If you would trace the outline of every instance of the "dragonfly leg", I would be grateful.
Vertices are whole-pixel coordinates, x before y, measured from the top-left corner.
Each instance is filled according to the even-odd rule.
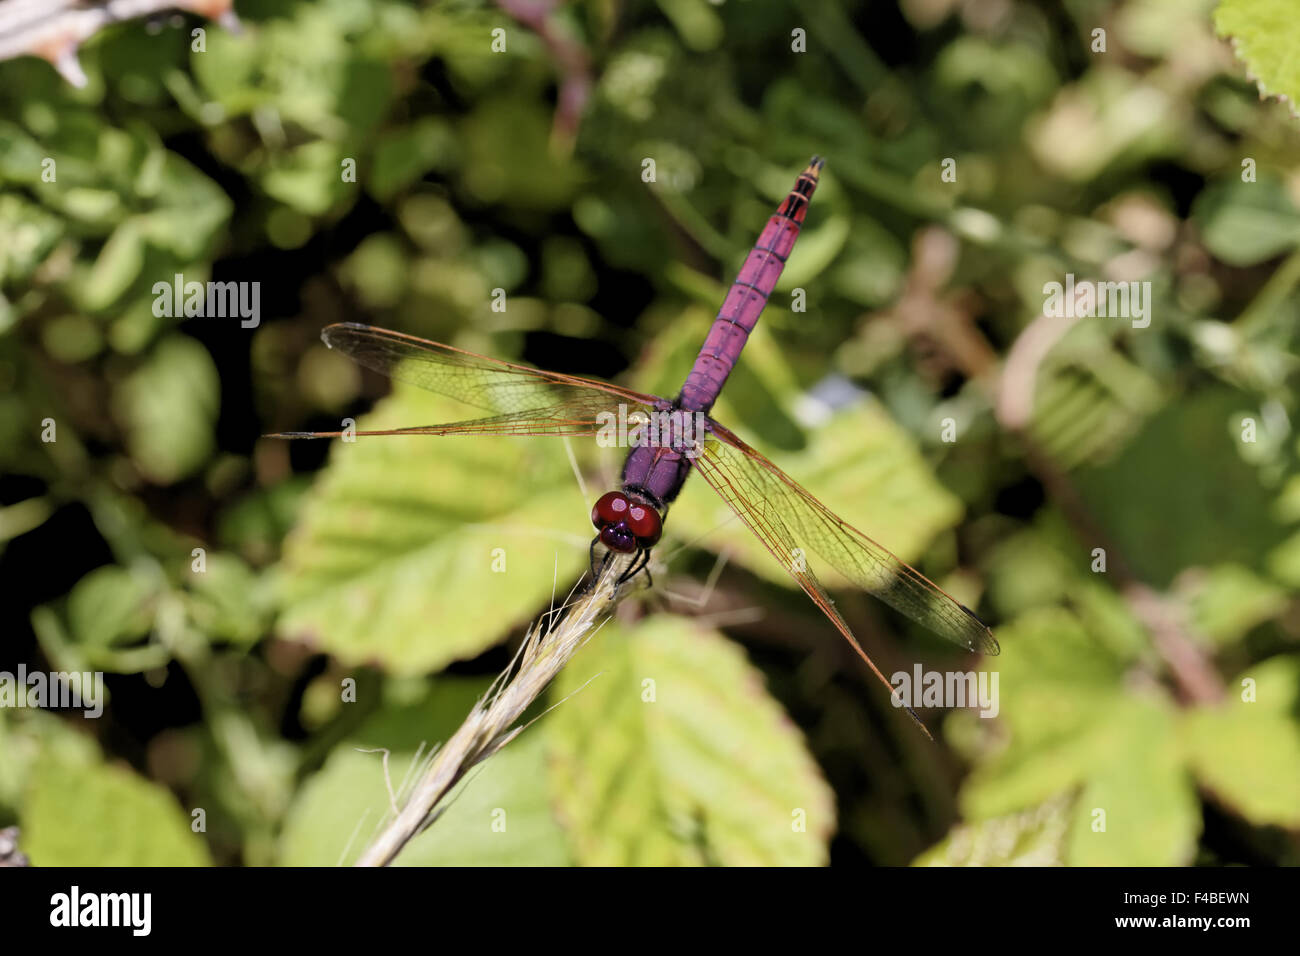
[[[621,585],[629,581],[642,571],[645,571],[647,580],[651,580],[648,569],[649,557],[649,549],[645,548],[638,551],[630,565],[620,576],[617,583]]]
[[[641,549],[637,554],[631,566],[625,576],[627,580],[631,580],[639,573],[646,568],[648,563],[649,553],[648,549]]]
[[[596,547],[599,542],[598,536],[592,540],[589,550],[589,564],[593,583],[600,577],[608,564],[612,556],[612,552],[605,551],[598,564],[596,557]]]
[[[649,569],[650,553],[650,549],[646,548],[640,553],[644,556],[638,571],[643,572],[646,580],[646,585],[648,589],[653,589],[653,580]]]
[[[644,548],[637,551],[628,567],[621,573],[615,583],[615,587],[620,587],[631,580],[639,573],[644,571],[648,582],[648,586],[653,587],[653,582],[648,571],[649,555],[649,548]],[[598,562],[596,556],[596,548],[599,541],[599,537],[593,540],[589,549],[589,564],[593,582],[598,579],[615,556],[614,552],[606,550]]]

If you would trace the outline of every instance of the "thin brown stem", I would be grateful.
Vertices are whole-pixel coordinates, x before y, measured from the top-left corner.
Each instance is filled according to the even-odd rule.
[[[497,0],[501,9],[521,24],[533,31],[544,44],[560,75],[560,82],[553,122],[552,146],[567,152],[572,149],[582,115],[585,111],[593,85],[589,55],[583,46],[555,24],[551,14],[560,6],[557,0]]]
[[[150,16],[168,10],[185,10],[215,20],[227,29],[238,32],[240,26],[231,0],[103,0],[96,2],[81,0],[0,0],[0,61],[30,54],[48,60],[70,84],[80,87],[85,86],[87,79],[77,58],[77,50],[88,39],[106,27],[119,22]]]

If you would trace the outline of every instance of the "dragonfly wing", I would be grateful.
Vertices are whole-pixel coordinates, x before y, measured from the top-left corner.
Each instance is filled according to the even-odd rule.
[[[708,441],[696,464],[704,478],[787,569],[857,650],[863,653],[823,588],[807,566],[807,553],[815,554],[847,579],[935,633],[969,650],[995,656],[1001,650],[991,631],[970,610],[862,532],[845,522],[756,450],[749,447],[726,428],[714,424],[710,426],[718,441]]]
[[[433,435],[437,436],[502,435],[562,437],[595,435],[606,423],[599,415],[616,413],[617,404],[608,399],[603,402],[590,399],[582,402],[559,403],[551,406],[477,419],[440,424],[381,430],[355,430],[349,433],[355,436]],[[345,435],[342,431],[282,432],[265,436],[273,438],[336,438]],[[642,403],[628,404],[628,415],[640,410],[648,415],[652,408]]]
[[[323,329],[322,338],[329,347],[342,351],[362,365],[390,377],[460,401],[498,415],[564,407],[570,413],[584,415],[583,409],[608,410],[621,403],[651,405],[658,399],[597,380],[536,369],[389,330],[353,323],[338,323]]]

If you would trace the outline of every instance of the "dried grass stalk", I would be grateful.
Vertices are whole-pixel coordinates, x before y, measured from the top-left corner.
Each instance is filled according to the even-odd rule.
[[[526,728],[514,724],[530,705],[536,701],[571,658],[588,642],[601,622],[628,589],[617,586],[619,576],[628,567],[628,558],[606,561],[596,579],[559,612],[551,612],[529,630],[516,657],[473,708],[457,731],[438,749],[402,804],[389,818],[356,862],[355,866],[387,866],[410,840],[431,825],[445,806],[446,797],[470,769],[492,756]]]

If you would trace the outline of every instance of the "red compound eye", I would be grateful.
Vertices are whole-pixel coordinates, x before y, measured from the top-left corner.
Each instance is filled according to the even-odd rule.
[[[662,528],[661,518],[656,510],[651,507],[637,503],[630,503],[627,513],[626,523],[628,527],[635,536],[640,547],[645,548],[654,545],[660,539]]]
[[[626,521],[628,517],[630,502],[622,492],[613,491],[607,493],[600,497],[593,507],[591,517],[593,524],[598,530],[606,526]]]

